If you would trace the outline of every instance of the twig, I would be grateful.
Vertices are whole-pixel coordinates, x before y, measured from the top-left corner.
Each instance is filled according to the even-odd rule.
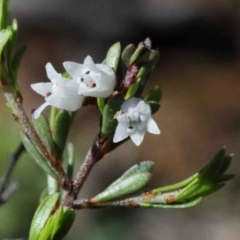
[[[56,157],[48,152],[47,148],[44,144],[32,125],[27,116],[22,106],[22,99],[21,95],[18,91],[14,94],[10,91],[8,89],[4,88],[4,93],[8,103],[11,106],[14,119],[21,124],[25,132],[34,144],[38,150],[58,173],[60,179],[62,183],[62,187],[67,190],[71,189],[72,184],[70,180],[64,171],[60,163]]]
[[[153,197],[148,198],[148,193],[145,193],[139,196],[129,198],[121,200],[105,202],[97,202],[93,200],[89,199],[83,199],[75,200],[72,205],[72,208],[76,209],[89,208],[93,208],[114,207],[123,207],[134,208],[145,207],[150,208],[156,204],[168,204],[175,201],[175,197],[179,194],[179,190],[171,192],[165,193],[164,193],[160,195]]]
[[[73,199],[76,199],[78,194],[81,189],[82,186],[91,170],[95,163],[102,157],[101,152],[102,147],[104,143],[97,137],[94,142],[92,146],[89,150],[85,158],[85,159],[80,168],[73,183]]]
[[[17,162],[22,154],[25,150],[25,149],[22,143],[21,142],[15,152],[11,153],[8,157],[9,161],[9,165],[5,174],[2,178],[1,180],[0,191],[0,203],[1,203],[5,202],[10,195],[18,188],[18,184],[15,182],[9,185],[8,185],[10,181],[12,173]]]

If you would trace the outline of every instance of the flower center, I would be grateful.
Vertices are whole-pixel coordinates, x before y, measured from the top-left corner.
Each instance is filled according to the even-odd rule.
[[[84,68],[81,73],[82,73],[82,77],[80,79],[80,84],[85,86],[86,87],[91,88],[95,88],[97,85],[96,80],[97,74],[89,69],[90,68]]]

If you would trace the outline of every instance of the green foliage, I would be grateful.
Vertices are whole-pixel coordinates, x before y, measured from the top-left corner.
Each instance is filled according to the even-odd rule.
[[[107,102],[107,103],[104,108],[103,113],[102,120],[101,133],[104,137],[109,136],[114,133],[115,130],[117,125],[117,121],[114,117],[117,112],[118,111],[119,111],[122,104],[124,100],[121,94],[120,93],[115,95]]]
[[[47,196],[41,203],[36,211],[31,224],[30,232],[29,236],[29,240],[39,240],[39,237],[44,227],[52,213],[52,212],[56,206],[59,199],[59,193],[54,193],[54,194]]]
[[[56,173],[49,165],[45,159],[39,152],[29,138],[23,133],[21,135],[22,143],[23,143],[25,148],[28,153],[32,158],[43,170],[47,175],[49,175],[55,179],[57,179],[58,178]]]
[[[40,234],[38,240],[60,240],[64,238],[70,229],[74,221],[75,217],[75,211],[72,209],[65,207],[61,207],[51,216],[50,216]]]
[[[49,153],[55,154],[56,151],[55,146],[52,135],[51,130],[50,128],[48,119],[46,118],[44,114],[40,114],[40,115],[36,120],[33,116],[32,119],[33,125],[36,131],[40,137],[44,144],[47,148]]]
[[[62,156],[66,143],[67,138],[71,123],[72,118],[69,113],[68,111],[62,110],[58,112],[53,122],[53,128],[52,130],[53,140],[55,144],[57,152],[57,157],[59,158]]]
[[[116,71],[118,66],[119,61],[121,53],[121,46],[119,42],[118,42],[114,44],[113,44],[108,51],[107,54],[105,61],[105,64],[111,67]]]
[[[93,201],[102,202],[111,200],[125,196],[125,195],[134,193],[139,190],[143,188],[150,180],[152,175],[151,173],[153,166],[153,162],[147,161],[149,162],[142,162],[133,166],[114,182],[102,192],[95,197],[94,196]]]

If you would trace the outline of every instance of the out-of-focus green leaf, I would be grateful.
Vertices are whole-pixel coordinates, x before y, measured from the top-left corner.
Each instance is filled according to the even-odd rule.
[[[11,63],[13,74],[12,72],[13,76],[14,84],[16,84],[15,82],[17,78],[18,72],[22,58],[25,52],[27,47],[25,46],[27,45],[22,45],[24,46],[19,47],[15,54],[14,55]]]
[[[147,103],[149,104],[151,109],[151,113],[152,115],[158,111],[160,107],[160,104],[156,102],[150,101]]]
[[[98,99],[97,97],[97,103],[100,113],[103,114],[103,112],[105,105],[104,98],[99,97]]]
[[[103,112],[102,121],[101,131],[102,135],[107,137],[114,133],[115,130],[117,125],[117,121],[114,117],[117,112],[118,111],[119,111],[121,106],[124,101],[123,95],[119,93],[115,95],[107,102],[107,103],[104,108]]]
[[[44,114],[40,114],[40,115],[36,120],[33,116],[32,119],[32,121],[35,129],[38,134],[43,142],[44,144],[47,148],[49,152],[55,155],[55,146],[52,135],[48,120],[47,119]]]
[[[123,51],[122,54],[122,61],[125,67],[126,68],[129,64],[130,59],[134,52],[135,52],[136,48],[133,44],[128,45]]]
[[[0,0],[0,30],[5,29],[7,28],[8,24],[9,13],[8,10],[8,0]]]
[[[156,86],[145,96],[144,100],[148,102],[158,102],[156,103],[160,102],[162,96],[162,92],[160,88],[158,87],[160,86]]]
[[[158,204],[144,203],[140,204],[141,207],[152,208],[157,208],[174,209],[183,209],[195,206],[199,204],[202,200],[204,198],[200,197],[198,198],[188,202],[182,203],[166,204]]]
[[[54,208],[55,208],[59,198],[59,193],[55,193],[53,194],[48,196],[42,201],[34,215],[31,225],[29,237],[29,240],[39,240],[40,235]]]
[[[72,119],[70,115],[67,111],[63,110],[62,110],[58,112],[54,120],[53,125],[52,134],[53,140],[56,146],[58,159],[59,157],[60,159],[64,150],[68,134],[70,126],[71,126],[71,121]]]
[[[28,137],[23,133],[21,133],[21,138],[24,145],[28,153],[33,159],[44,171],[47,175],[49,175],[55,179],[58,179],[57,175],[53,169],[52,169],[44,158],[38,151]]]
[[[61,207],[49,218],[41,233],[39,237],[39,240],[62,240],[66,235],[70,229],[74,221],[75,217],[75,211],[72,209],[65,207]]]
[[[107,54],[105,61],[106,65],[107,65],[111,67],[116,71],[118,66],[119,61],[121,53],[121,46],[119,42],[118,42],[114,44],[113,44],[108,51]]]

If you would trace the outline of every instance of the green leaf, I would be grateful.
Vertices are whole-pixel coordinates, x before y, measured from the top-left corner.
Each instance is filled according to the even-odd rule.
[[[67,111],[63,110],[62,110],[58,112],[54,120],[53,125],[53,132],[52,134],[53,140],[57,148],[57,157],[60,159],[64,150],[67,138],[71,124],[71,121],[72,119],[70,115]]]
[[[8,0],[0,0],[0,30],[5,29],[7,28],[8,24],[9,13],[8,12]]]
[[[1,30],[0,35],[0,55],[2,55],[2,52],[6,44],[10,38],[12,34],[11,28],[9,28]]]
[[[25,148],[26,148],[26,150],[30,156],[44,171],[47,175],[49,175],[55,179],[58,179],[58,177],[54,170],[52,169],[48,163],[44,158],[38,151],[28,137],[23,133],[21,133],[21,138]]]
[[[103,202],[116,199],[124,196],[128,194],[131,194],[143,188],[150,180],[152,175],[148,172],[140,172],[129,177],[111,187],[109,187],[105,190],[92,199],[93,201],[102,202]]]
[[[146,172],[151,173],[154,165],[154,162],[150,161],[144,161],[137,164],[136,164],[129,169],[120,177],[110,185],[107,189],[108,189],[116,185],[117,185],[124,180],[125,180],[130,177],[134,175],[139,173],[143,173]]]
[[[159,86],[156,86],[145,96],[144,100],[148,102],[155,102],[159,103],[161,99],[162,95],[162,92]]]
[[[101,134],[105,137],[109,136],[114,133],[115,130],[117,125],[117,121],[114,117],[118,110],[119,111],[121,107],[121,106],[124,101],[123,95],[119,93],[115,95],[107,102],[107,103],[104,108],[103,113],[102,119]]]
[[[197,173],[192,176],[188,178],[187,179],[175,184],[163,187],[161,187],[153,190],[151,191],[155,194],[167,192],[174,191],[185,187],[195,180],[198,177],[199,173]]]
[[[148,63],[152,66],[154,66],[158,60],[159,56],[159,51],[153,50],[148,49],[148,50],[143,53],[137,60],[136,63],[140,64],[144,64],[144,66],[147,62]]]
[[[140,43],[139,43],[137,48],[133,54],[132,55],[129,61],[130,66],[131,65],[138,61],[138,60],[143,53],[148,50],[146,47],[146,45],[142,42]]]
[[[124,68],[126,68],[129,64],[130,59],[134,52],[135,52],[136,48],[133,44],[128,45],[124,50],[123,50],[121,58],[122,58],[122,61],[124,65]]]
[[[50,153],[54,155],[55,155],[55,146],[52,135],[48,120],[47,119],[44,114],[40,114],[40,115],[36,120],[33,116],[32,119],[33,125],[36,131],[40,137],[44,144],[47,148]]]
[[[16,78],[17,80],[18,72],[22,58],[25,52],[27,47],[25,46],[27,45],[22,45],[24,46],[19,47],[15,54],[14,54],[11,64],[13,73],[12,73],[13,75],[14,83],[15,85]]]
[[[160,107],[160,104],[156,102],[150,101],[147,103],[149,104],[151,109],[151,113],[152,115],[158,111]]]
[[[70,229],[74,221],[75,217],[75,211],[66,207],[61,207],[49,218],[41,233],[39,237],[39,240],[62,240],[66,235]]]
[[[29,240],[39,240],[39,237],[42,230],[50,216],[54,208],[55,208],[59,198],[59,193],[55,193],[53,194],[48,196],[42,201],[34,215],[31,225],[29,237]]]
[[[68,143],[66,148],[66,152],[67,166],[67,174],[70,179],[72,179],[73,175],[74,167],[75,158],[74,155],[74,145],[72,143]]]
[[[118,66],[119,61],[121,53],[121,46],[119,42],[118,42],[114,44],[113,44],[108,51],[107,54],[105,61],[106,65],[107,65],[111,67],[116,71]]]
[[[144,203],[140,204],[141,207],[152,208],[157,208],[174,209],[183,209],[195,206],[199,204],[202,200],[204,198],[200,197],[196,199],[194,199],[194,200],[183,203],[164,204],[156,204]]]
[[[102,116],[103,115],[103,111],[105,106],[105,104],[104,100],[105,102],[104,98],[98,97],[97,100],[97,104],[100,112]]]
[[[125,96],[125,98],[126,100],[132,97],[136,96],[136,94],[138,90],[140,83],[141,82],[137,81],[129,87],[127,92]]]

